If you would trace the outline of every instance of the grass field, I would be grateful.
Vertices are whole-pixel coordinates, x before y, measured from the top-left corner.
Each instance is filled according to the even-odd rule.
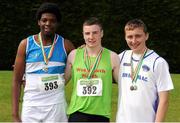
[[[11,110],[11,95],[12,71],[0,71],[0,122],[8,122],[12,121]],[[166,122],[180,122],[180,105],[179,107],[180,101],[180,74],[171,74],[172,76],[173,81],[175,89],[171,92],[170,97],[170,102],[168,112],[166,116]],[[113,95],[112,100],[113,98],[112,111],[112,117],[111,121],[115,121],[117,101],[117,85],[115,84],[113,84]],[[67,100],[69,103],[71,92],[72,92],[71,88],[71,84],[68,84],[66,87],[66,94]]]

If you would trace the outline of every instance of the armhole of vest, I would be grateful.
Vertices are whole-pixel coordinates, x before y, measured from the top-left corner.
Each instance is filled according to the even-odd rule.
[[[65,39],[61,36],[58,35],[58,39],[57,39],[58,41],[60,37],[62,41],[61,43],[62,43],[63,50],[67,58],[67,54],[65,46]]]
[[[154,60],[153,67],[153,71],[154,73],[155,65],[155,64],[158,58],[160,58],[160,56],[159,56]]]
[[[29,44],[29,37],[27,37],[26,40],[26,53],[27,55]]]
[[[110,61],[110,66],[112,70],[113,68],[113,67],[111,59],[111,53],[112,51],[104,47],[103,46],[104,53],[106,58],[110,60],[109,63]],[[102,51],[102,53],[103,53],[103,52]]]
[[[72,67],[74,63],[75,65],[76,61],[78,61],[77,55],[80,51],[79,50],[81,49],[77,48],[74,55],[75,55],[74,58],[74,62],[73,60]]]
[[[121,64],[125,54],[127,50],[123,51],[123,52],[122,56],[120,60],[120,64]]]

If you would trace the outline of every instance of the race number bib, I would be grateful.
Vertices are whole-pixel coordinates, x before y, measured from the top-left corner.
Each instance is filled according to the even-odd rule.
[[[39,86],[40,91],[43,92],[47,92],[59,89],[60,87],[64,86],[64,83],[65,81],[62,76],[58,75],[47,75],[49,76],[40,77]]]
[[[77,95],[80,96],[102,96],[102,79],[98,78],[93,78],[91,79],[82,79],[78,80],[77,85]]]

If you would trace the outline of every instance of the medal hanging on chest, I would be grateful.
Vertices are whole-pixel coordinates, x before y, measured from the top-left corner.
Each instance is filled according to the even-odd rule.
[[[87,71],[89,71],[88,75],[88,79],[89,79],[93,76],[92,75],[97,68],[99,64],[102,54],[103,48],[99,51],[99,52],[97,56],[96,57],[95,61],[92,66],[91,68],[90,58],[89,57],[86,48],[84,52],[85,52],[84,55],[84,58],[83,56],[84,60],[84,63],[86,67]]]
[[[132,91],[134,90],[134,86],[132,84],[130,87],[131,92]]]
[[[141,68],[142,62],[143,64],[144,57],[148,49],[146,48],[144,52],[141,56],[139,61],[134,71],[133,64],[132,58],[133,59],[132,57],[133,53],[132,51],[131,55],[131,59],[130,57],[131,61],[130,59],[131,67],[131,73],[132,85],[130,86],[130,90],[133,91],[138,90],[138,86],[136,84],[139,72]]]
[[[42,52],[44,61],[44,67],[41,69],[45,72],[48,72],[48,64],[53,52],[56,41],[56,34],[55,34],[52,46],[51,47],[47,58],[44,48],[42,39],[41,34],[40,32],[38,35],[38,39],[39,39]]]
[[[137,86],[138,85],[131,85],[130,88],[131,91],[139,89],[137,87]]]
[[[45,66],[41,69],[45,72],[48,72],[48,66]]]

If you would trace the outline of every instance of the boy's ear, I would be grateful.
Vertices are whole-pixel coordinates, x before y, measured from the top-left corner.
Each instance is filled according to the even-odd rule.
[[[149,33],[146,33],[146,39],[147,41],[149,37]]]
[[[40,21],[38,19],[38,24],[40,27]]]
[[[102,29],[101,34],[101,38],[103,38],[104,33]]]

